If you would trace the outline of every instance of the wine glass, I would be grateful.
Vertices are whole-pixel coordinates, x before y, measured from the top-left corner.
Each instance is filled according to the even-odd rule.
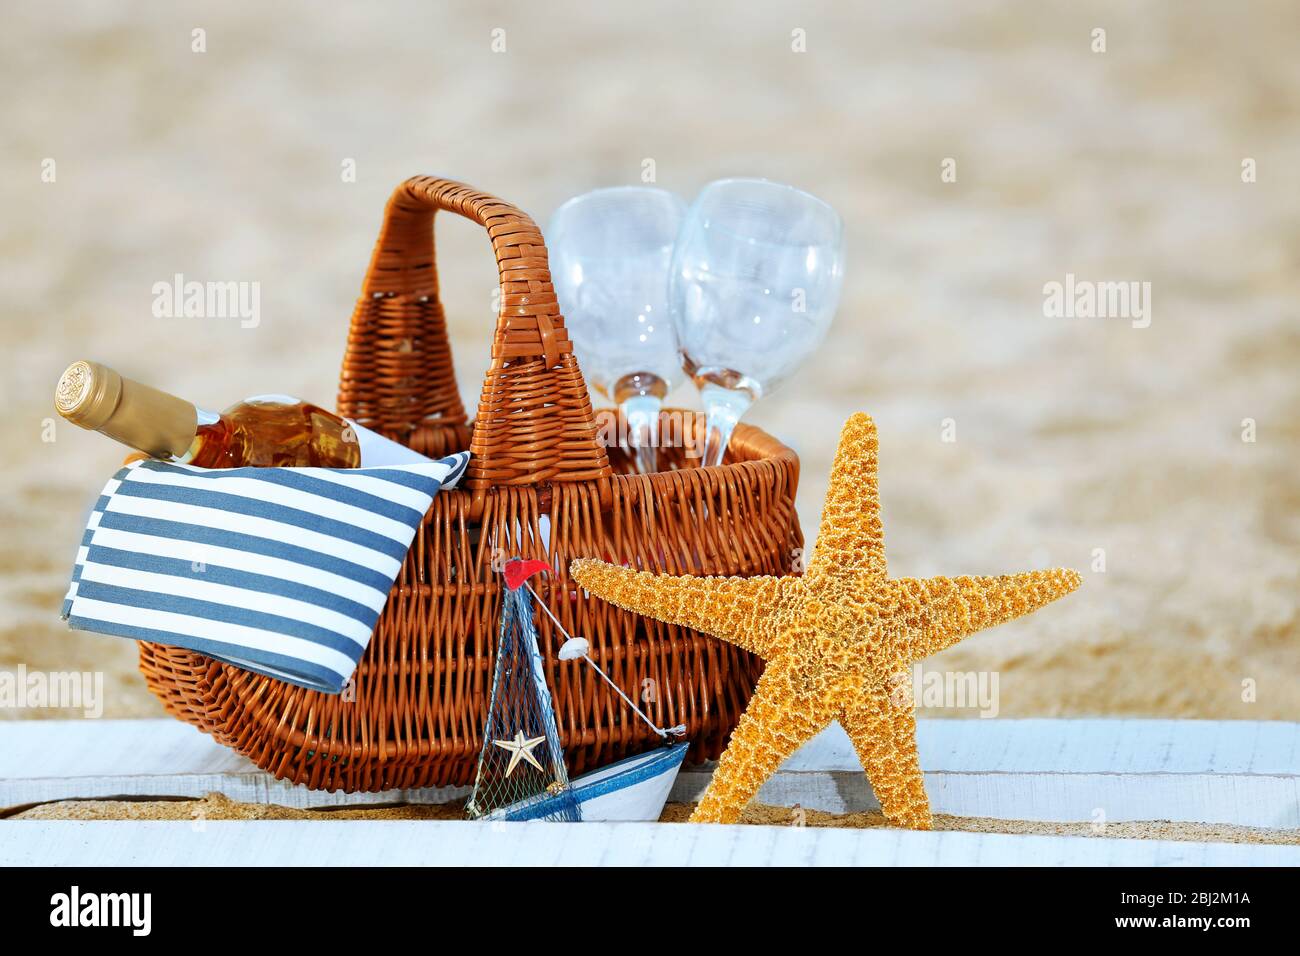
[[[659,417],[662,402],[680,375],[679,350],[667,300],[668,274],[674,244],[686,204],[670,191],[648,187],[615,187],[592,191],[569,200],[554,213],[546,233],[555,290],[580,362],[594,388],[618,405],[620,426],[626,422],[627,440],[638,472],[656,472]]]
[[[684,368],[700,390],[706,413],[705,466],[721,464],[734,427],[753,401],[775,389],[821,342],[836,310],[842,283],[842,220],[828,204],[799,189],[760,179],[723,179],[707,185],[689,209],[674,250],[669,295]]]

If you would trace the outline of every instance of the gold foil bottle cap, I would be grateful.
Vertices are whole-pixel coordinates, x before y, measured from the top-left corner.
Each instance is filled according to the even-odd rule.
[[[67,367],[55,389],[55,408],[65,419],[84,428],[95,430],[155,457],[164,458],[180,458],[188,452],[195,439],[197,424],[197,411],[193,404],[122,376],[114,370],[96,362],[80,360]]]
[[[68,367],[60,378],[55,390],[55,408],[62,416],[74,423],[91,430],[97,430],[111,418],[119,403],[122,391],[122,378],[117,372],[100,364],[80,359]]]

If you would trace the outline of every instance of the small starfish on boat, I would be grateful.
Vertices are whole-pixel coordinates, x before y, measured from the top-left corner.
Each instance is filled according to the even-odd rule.
[[[511,753],[510,760],[505,775],[507,779],[522,759],[540,771],[544,769],[532,753],[533,749],[546,740],[545,735],[526,739],[521,731],[517,731],[513,740],[493,740],[493,745]]]

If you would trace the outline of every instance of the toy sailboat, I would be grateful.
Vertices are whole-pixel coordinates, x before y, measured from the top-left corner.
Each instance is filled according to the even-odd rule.
[[[667,741],[684,735],[685,727],[658,728],[590,657],[587,640],[570,636],[540,598],[537,603],[567,639],[558,656],[561,661],[584,661],[606,679],[629,707],[664,739],[666,746],[613,763],[572,780],[567,776],[551,695],[546,683],[533,616],[532,598],[538,597],[526,580],[530,575],[548,567],[543,561],[513,561],[507,564],[496,666],[474,788],[465,812],[472,818],[499,821],[546,820],[564,822],[591,821],[653,821],[659,818],[689,745]]]

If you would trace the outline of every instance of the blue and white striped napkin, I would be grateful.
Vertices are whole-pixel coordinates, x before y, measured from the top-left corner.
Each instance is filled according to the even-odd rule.
[[[77,557],[63,613],[70,627],[187,648],[230,664],[314,690],[339,693],[355,670],[422,519],[439,489],[455,486],[467,468],[469,452],[435,461],[359,469],[295,468],[241,468],[213,470],[149,460],[127,464],[107,483],[92,512]]]

